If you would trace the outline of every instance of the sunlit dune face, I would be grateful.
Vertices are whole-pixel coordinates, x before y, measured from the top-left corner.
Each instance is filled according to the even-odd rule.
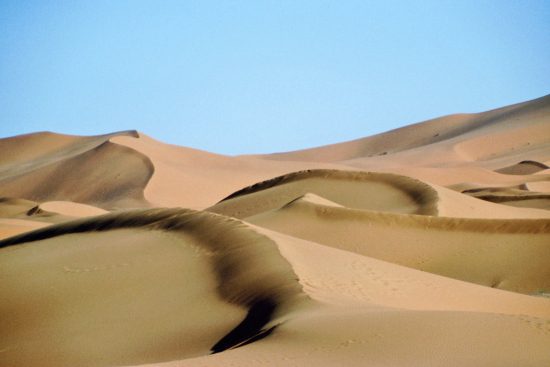
[[[222,300],[216,291],[217,282],[209,257],[209,253],[183,234],[174,235],[158,231],[122,230],[61,236],[0,250],[0,292],[1,296],[0,311],[3,326],[1,330],[1,359],[5,365],[77,366],[94,365],[116,365],[160,361],[208,354],[212,345],[244,317],[245,310]]]

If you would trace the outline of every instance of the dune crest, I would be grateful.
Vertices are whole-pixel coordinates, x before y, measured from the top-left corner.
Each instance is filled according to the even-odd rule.
[[[329,170],[308,170],[288,174],[255,184],[235,192],[206,210],[239,218],[243,218],[263,212],[282,207],[288,203],[309,193],[320,196],[324,199],[332,201],[339,205],[364,209],[421,214],[437,214],[437,192],[430,186],[417,180],[392,174],[369,172]]]
[[[296,237],[417,269],[478,284],[529,294],[541,289],[550,289],[550,275],[545,264],[550,258],[550,219],[497,220],[438,217],[376,212],[349,208],[331,207],[304,201],[295,202],[278,210],[255,215],[244,219],[254,224]],[[509,253],[522,252],[522,257],[509,258]],[[292,223],[302,223],[298,227]]]
[[[0,366],[78,366],[87,367],[141,366],[170,367],[195,366],[452,366],[546,367],[550,365],[550,132],[550,95],[534,100],[481,113],[448,115],[357,140],[292,152],[258,155],[228,156],[162,143],[140,132],[129,131],[86,137],[40,132],[0,140]]]
[[[110,214],[63,223],[16,236],[0,241],[1,272],[3,281],[1,293],[11,299],[9,307],[2,308],[3,319],[11,324],[3,331],[19,330],[20,334],[3,337],[1,360],[9,364],[74,365],[90,365],[98,348],[106,364],[125,364],[186,357],[208,353],[208,349],[218,352],[234,347],[276,326],[283,309],[307,301],[290,266],[280,255],[274,242],[232,219],[208,213],[179,209],[153,209]],[[142,286],[122,292],[125,297],[134,297],[133,318],[123,318],[124,307],[109,308],[109,303],[120,297],[119,288],[132,284],[131,273],[138,274]],[[21,277],[31,282],[33,269],[42,271],[44,278],[34,282],[32,292],[20,294],[16,289]],[[179,331],[176,326],[187,330],[181,342],[168,341],[167,345],[148,346],[153,340]],[[92,280],[99,287],[88,294],[80,294],[81,300],[70,301],[67,297]],[[83,307],[80,303],[103,305],[97,309],[89,309],[85,313],[66,318],[60,317],[74,307]],[[28,312],[39,315],[42,311],[43,325],[39,327],[22,317]],[[111,339],[137,329],[139,322],[151,326],[153,330],[139,327],[142,331],[131,338]],[[259,324],[244,317],[242,309],[248,309],[256,319],[262,313],[266,320]],[[158,281],[164,281],[169,293],[159,292],[153,288]],[[47,335],[55,335],[48,343],[36,348],[36,341]],[[198,282],[194,286],[185,285],[186,271]],[[87,339],[87,347],[76,348],[75,339]],[[60,290],[45,297],[39,296],[52,286]],[[179,269],[181,275],[169,281],[170,274]],[[91,330],[81,327],[91,323],[101,326]],[[148,314],[157,307],[167,314]],[[76,235],[80,240],[76,243],[71,239]],[[205,324],[212,330],[206,333]],[[178,302],[168,300],[175,296]],[[146,297],[150,292],[156,297]],[[183,292],[179,297],[174,291]],[[240,317],[245,319],[239,324]]]
[[[118,135],[127,135],[137,138],[137,132],[124,132],[91,137],[70,137],[50,133],[16,137],[0,141],[0,149],[9,150],[17,165],[5,165],[0,168],[0,191],[3,195],[37,201],[72,201],[111,209],[119,207],[136,206],[141,207],[147,205],[143,197],[143,191],[154,169],[148,158],[131,149],[110,142],[109,139]],[[35,144],[42,148],[37,148],[39,152],[46,151],[43,155],[35,156],[28,151],[33,152]]]
[[[534,138],[541,143],[547,143],[547,138],[543,135],[537,135],[537,132],[547,132],[547,126],[550,108],[550,96],[545,96],[538,99],[477,114],[458,114],[446,116],[414,124],[372,136],[352,141],[291,152],[259,156],[268,159],[303,161],[328,161],[337,162],[378,156],[382,157],[399,152],[437,145],[453,144],[460,141],[467,141],[472,137],[497,134],[504,131],[512,133],[518,128],[523,128],[527,125],[536,129],[525,129],[520,131],[530,132],[529,136]],[[498,147],[498,143],[475,147],[477,149],[493,147]],[[516,139],[516,144],[524,144]]]

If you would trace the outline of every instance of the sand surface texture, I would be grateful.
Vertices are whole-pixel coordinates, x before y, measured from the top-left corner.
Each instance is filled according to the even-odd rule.
[[[226,156],[160,142],[140,132],[130,131],[87,137],[42,132],[0,139],[0,366],[380,366],[439,366],[550,367],[550,95],[539,99],[482,113],[445,116],[358,140],[292,152],[262,155]]]

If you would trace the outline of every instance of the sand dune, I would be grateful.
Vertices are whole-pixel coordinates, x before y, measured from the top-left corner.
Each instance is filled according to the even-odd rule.
[[[486,365],[502,366],[535,365],[543,366],[548,363],[547,348],[550,330],[547,322],[550,310],[547,299],[516,294],[435,276],[366,257],[267,231],[262,232],[276,241],[282,254],[292,265],[305,291],[317,304],[296,310],[267,338],[244,347],[209,356],[155,365],[164,367],[224,365],[236,366],[279,365],[300,366],[369,365],[445,366]]]
[[[482,188],[466,190],[464,192],[475,198],[506,205],[518,207],[522,207],[546,209],[550,209],[550,194],[530,191],[526,189],[527,185],[521,185],[520,187],[502,188]]]
[[[458,143],[485,136],[489,144],[480,146],[475,144],[461,147],[465,154],[471,154],[475,156],[482,156],[487,154],[479,154],[485,149],[499,149],[510,150],[515,146],[533,150],[539,145],[548,146],[547,138],[550,107],[550,95],[538,99],[486,112],[475,114],[459,114],[447,116],[415,124],[373,136],[352,141],[310,149],[285,153],[279,153],[260,156],[267,159],[309,161],[330,161],[335,162],[377,156],[387,159],[394,153],[418,149],[429,150],[436,144],[440,150],[445,145],[454,146]],[[515,139],[504,147],[500,144],[510,139],[510,134],[514,135]],[[422,156],[422,160],[430,159],[434,160],[438,157]],[[527,137],[532,138],[533,142],[522,140]],[[525,136],[517,136],[518,131],[523,132]],[[546,136],[537,134],[539,132],[546,132]]]
[[[347,208],[328,207],[305,200],[298,200],[278,210],[255,215],[244,219],[254,224],[304,239],[417,269],[492,287],[530,294],[540,289],[550,288],[550,269],[546,266],[550,258],[550,220],[509,220],[465,219],[384,213]],[[518,252],[522,255],[511,258],[509,254]]]
[[[243,189],[227,197],[217,204],[207,210],[218,213],[239,218],[243,218],[270,210],[279,208],[308,193],[313,193],[341,205],[355,208],[421,214],[437,214],[437,194],[430,186],[407,177],[381,173],[326,170],[308,170],[281,176],[254,185]]]
[[[291,267],[278,253],[273,241],[225,217],[179,209],[164,209],[113,214],[56,225],[1,241],[1,294],[11,302],[1,304],[4,323],[0,358],[5,365],[116,365],[174,359],[208,354],[210,350],[221,351],[257,335],[266,324],[276,324],[278,310],[305,300]],[[247,309],[265,316],[265,324],[238,326]],[[21,283],[29,285],[23,293],[19,287]]]
[[[389,212],[441,216],[475,218],[550,218],[550,213],[540,210],[527,210],[493,205],[436,185],[431,185],[408,177],[385,173],[329,170],[308,170],[280,176],[267,181],[257,183],[232,194],[206,210],[239,218],[244,218],[283,207],[307,194],[314,194],[340,205],[352,208]]]
[[[348,142],[285,153],[231,157],[162,143],[136,130],[88,137],[40,132],[0,140],[0,366],[397,366],[550,366],[550,95],[538,99],[482,113],[446,116]]]
[[[533,161],[543,164],[549,160],[550,140],[550,95],[538,99],[482,113],[454,115],[423,122],[370,137],[322,147],[293,152],[259,156],[257,158],[268,160],[329,162],[364,170],[398,173],[443,186],[457,185],[463,182],[476,183],[507,183],[512,179],[506,175],[498,175],[496,171],[503,170],[506,174],[508,167],[526,166],[520,162]],[[515,177],[514,182],[520,181],[522,177]],[[526,173],[516,169],[516,173]],[[550,176],[546,176],[544,180],[548,181]]]
[[[11,138],[7,148],[19,163],[15,165],[4,165],[0,173],[0,191],[5,196],[17,197],[37,201],[47,201],[62,200],[90,204],[110,209],[119,207],[144,206],[143,189],[146,185],[154,169],[148,158],[133,150],[108,142],[114,134],[104,135],[86,139],[72,138],[49,134],[45,137],[39,134],[38,135]],[[37,157],[26,151],[32,150],[35,144],[42,150],[47,151],[46,155]],[[23,140],[22,149],[17,148],[19,140]],[[68,140],[74,144],[60,144]],[[137,133],[120,133],[133,136]]]
[[[515,367],[520,366],[544,366],[550,362],[547,356],[548,337],[545,331],[541,331],[538,326],[545,323],[544,319],[526,317],[520,318],[503,315],[456,312],[427,312],[387,310],[379,312],[353,312],[339,309],[310,312],[308,316],[284,325],[270,337],[271,343],[262,342],[209,357],[155,365],[164,367],[225,365],[230,366],[344,366],[349,365],[402,366],[461,366],[470,365]]]
[[[113,139],[115,143],[129,147],[147,156],[152,160],[155,170],[145,190],[145,196],[148,201],[158,206],[181,206],[198,209],[203,209],[213,204],[222,198],[243,187],[258,181],[269,179],[275,176],[303,169],[303,163],[285,162],[276,162],[252,159],[241,157],[230,157],[198,150],[161,143],[141,133],[140,138],[136,139],[124,136],[120,136]],[[315,163],[307,165],[313,168],[346,168],[342,166]]]
[[[501,168],[495,171],[500,173],[507,174],[523,175],[532,174],[548,169],[549,167],[543,163],[535,161],[531,161],[527,160],[528,161],[522,161],[516,164],[506,167]]]
[[[203,365],[222,363],[254,365],[263,361],[273,366],[281,363],[330,365],[338,353],[351,364],[361,360],[438,365],[448,359],[454,366],[471,359],[512,366],[523,361],[547,362],[546,346],[550,338],[550,328],[545,320],[550,317],[550,300],[510,293],[435,276],[313,243],[301,241],[275,233],[251,229],[229,218],[206,213],[173,209],[126,212],[60,224],[0,242],[2,265],[2,294],[10,298],[9,307],[2,307],[2,313],[8,322],[1,357],[9,365],[113,365],[190,358],[176,365]],[[270,331],[269,335],[238,349],[196,359],[212,350],[221,351],[262,333]],[[409,341],[413,335],[423,336],[437,353],[429,353],[424,340]],[[387,348],[403,350],[400,355],[391,357],[381,351]],[[468,356],[455,354],[457,345],[470,350]],[[495,340],[495,332],[512,331],[507,337]],[[245,317],[246,308],[263,316]],[[241,327],[246,321],[260,318],[261,322],[247,321],[252,327]],[[22,282],[29,286],[23,293],[18,286]],[[510,346],[502,353],[502,344]],[[528,348],[516,347],[528,343]]]

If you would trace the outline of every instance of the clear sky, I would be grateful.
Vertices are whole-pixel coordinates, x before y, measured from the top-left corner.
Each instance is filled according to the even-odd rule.
[[[550,1],[319,1],[159,1],[101,0],[79,1],[50,1],[0,0],[0,137],[42,130],[88,135],[135,128],[162,141],[227,154],[285,151],[355,139],[434,117],[457,112],[477,112],[539,97],[550,93]]]

